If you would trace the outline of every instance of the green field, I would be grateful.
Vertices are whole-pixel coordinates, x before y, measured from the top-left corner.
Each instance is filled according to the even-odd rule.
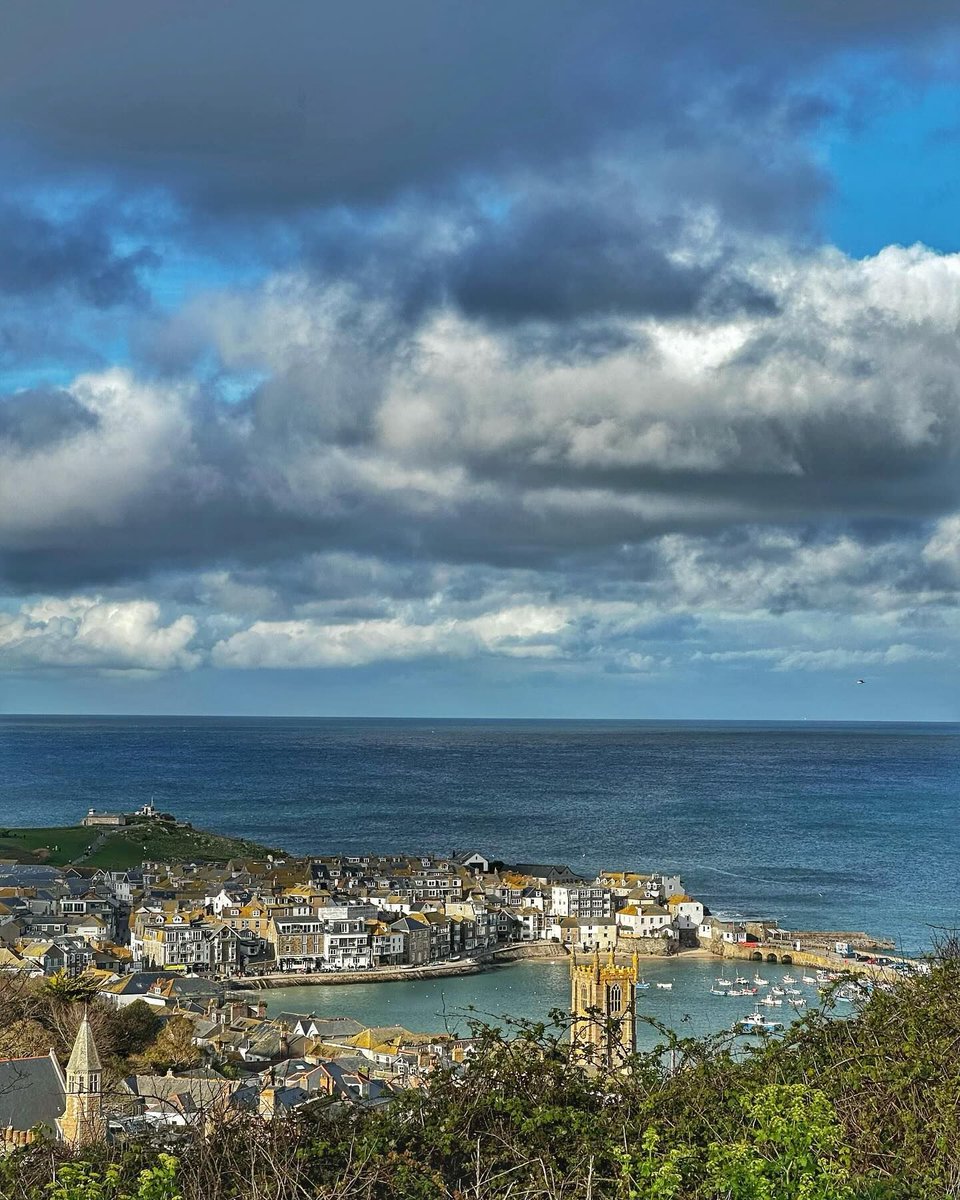
[[[101,830],[79,826],[18,829],[0,826],[0,858],[13,859],[21,862],[44,863],[55,865],[66,865],[82,855],[100,834]]]
[[[236,857],[262,857],[268,853],[277,851],[246,839],[227,837],[175,823],[156,820],[150,820],[123,827],[50,827],[23,829],[0,826],[0,859],[13,859],[19,862],[64,866],[74,863],[85,866],[123,869],[138,865],[145,860],[171,861],[189,859],[223,862]]]

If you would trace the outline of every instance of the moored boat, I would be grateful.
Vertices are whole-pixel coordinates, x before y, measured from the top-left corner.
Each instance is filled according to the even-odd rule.
[[[759,1010],[737,1021],[734,1026],[735,1031],[746,1033],[764,1032],[769,1033],[778,1031],[784,1028],[783,1022],[766,1018]]]

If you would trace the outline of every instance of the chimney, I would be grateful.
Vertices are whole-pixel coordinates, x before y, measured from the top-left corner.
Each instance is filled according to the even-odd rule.
[[[258,1107],[259,1115],[264,1119],[272,1119],[275,1109],[275,1088],[272,1084],[262,1089],[260,1093]]]

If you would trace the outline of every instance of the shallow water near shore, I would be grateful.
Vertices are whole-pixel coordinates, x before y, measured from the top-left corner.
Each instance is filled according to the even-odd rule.
[[[291,1012],[321,1016],[349,1016],[366,1025],[401,1025],[414,1032],[468,1032],[470,1019],[501,1026],[503,1017],[546,1022],[552,1009],[569,1010],[569,967],[567,962],[526,960],[478,974],[425,981],[327,986],[287,987],[243,994],[245,998],[267,1001],[268,1015]],[[739,969],[752,980],[755,968],[775,986],[786,973],[800,981],[802,969],[695,956],[645,959],[641,964],[642,978],[653,986],[638,993],[638,1011],[667,1025],[681,1036],[701,1036],[731,1027],[734,1021],[752,1012],[765,987],[757,997],[715,997],[709,991],[722,970],[732,980]],[[649,1048],[663,1040],[658,1032],[642,1022],[638,1026],[638,1047]],[[760,1007],[773,1020],[788,1022],[796,1013],[785,1004],[782,1008]],[[816,987],[797,983],[810,1007],[820,1001]],[[669,991],[655,986],[657,982],[674,984]]]

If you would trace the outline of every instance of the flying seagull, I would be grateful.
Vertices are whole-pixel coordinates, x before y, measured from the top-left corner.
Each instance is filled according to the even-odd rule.
[[[856,681],[858,685],[862,685],[866,682],[865,681],[864,679],[857,679],[857,681]]]

